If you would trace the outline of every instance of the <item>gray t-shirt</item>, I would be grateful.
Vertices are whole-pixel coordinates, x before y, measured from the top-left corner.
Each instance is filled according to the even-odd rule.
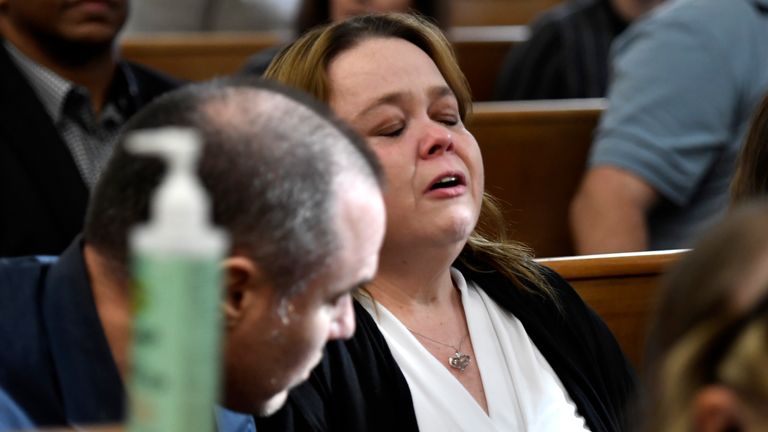
[[[612,78],[608,98],[608,108],[599,125],[590,158],[590,166],[609,165],[627,170],[643,178],[656,189],[663,199],[648,215],[650,249],[670,249],[690,246],[693,237],[723,213],[728,201],[728,188],[735,166],[735,161],[753,111],[768,88],[768,0],[677,0],[662,6],[647,18],[635,24],[618,39],[613,47]]]

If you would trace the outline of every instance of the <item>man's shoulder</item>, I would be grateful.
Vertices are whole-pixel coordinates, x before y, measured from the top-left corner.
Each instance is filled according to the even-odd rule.
[[[164,93],[180,87],[184,82],[166,74],[143,65],[127,61],[122,61],[121,65],[131,72],[134,78],[139,91],[147,101]]]
[[[56,257],[42,256],[28,256],[30,257],[0,258],[0,322],[9,319],[13,314],[3,312],[10,309],[17,310],[36,307],[38,297],[44,283],[49,267],[56,261]]]
[[[704,39],[711,38],[716,40],[725,39],[739,35],[745,26],[749,26],[749,18],[761,18],[760,12],[755,0],[675,0],[661,5],[632,25],[626,33],[619,38],[619,48],[624,40],[630,41],[637,37],[669,38],[687,34],[695,34]]]

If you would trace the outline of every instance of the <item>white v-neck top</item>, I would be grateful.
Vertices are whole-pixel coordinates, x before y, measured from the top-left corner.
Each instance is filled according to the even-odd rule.
[[[489,411],[488,416],[461,383],[437,360],[393,314],[380,304],[374,305],[368,298],[359,298],[361,303],[375,319],[408,383],[411,391],[419,429],[424,432],[469,431],[530,431],[534,432],[557,431],[588,431],[583,417],[577,413],[576,407],[551,367],[531,341],[519,320],[494,302],[472,282],[468,283],[457,269],[450,269],[454,283],[461,292],[463,305],[475,354],[470,367],[479,367]]]

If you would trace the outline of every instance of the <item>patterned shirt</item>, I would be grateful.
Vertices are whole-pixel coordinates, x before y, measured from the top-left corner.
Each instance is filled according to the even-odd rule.
[[[98,115],[93,110],[89,91],[84,87],[67,80],[29,58],[6,40],[4,44],[10,56],[32,87],[51,119],[70,152],[81,176],[88,188],[92,189],[114,148],[120,127],[127,120],[130,104],[136,104],[138,92],[135,80],[126,68],[119,67],[108,95],[106,103]]]

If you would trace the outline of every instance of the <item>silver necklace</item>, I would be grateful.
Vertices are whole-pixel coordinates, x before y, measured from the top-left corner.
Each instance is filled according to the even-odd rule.
[[[447,359],[449,366],[462,372],[471,364],[471,357],[467,354],[461,352],[461,348],[469,333],[466,333],[459,343],[458,347],[444,343],[406,327],[411,332],[415,335],[423,338],[443,346],[451,348],[455,351],[453,355]]]

